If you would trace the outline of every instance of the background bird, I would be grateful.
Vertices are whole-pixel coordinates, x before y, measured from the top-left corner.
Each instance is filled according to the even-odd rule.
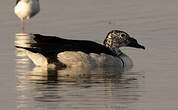
[[[24,33],[24,19],[29,19],[35,15],[40,11],[40,7],[39,0],[17,0],[16,3],[16,5],[14,9],[15,14],[21,19],[22,25],[21,23],[22,33]]]

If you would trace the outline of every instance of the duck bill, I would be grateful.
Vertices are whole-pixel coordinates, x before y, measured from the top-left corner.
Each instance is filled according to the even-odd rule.
[[[145,49],[145,47],[137,42],[137,40],[133,38],[131,38],[130,37],[128,46],[130,47],[142,49]]]
[[[143,49],[145,50],[145,47],[143,45],[137,44],[135,46],[131,46],[133,47]]]

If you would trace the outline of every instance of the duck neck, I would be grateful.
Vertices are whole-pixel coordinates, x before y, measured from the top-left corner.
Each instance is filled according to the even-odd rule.
[[[122,52],[119,48],[111,48],[109,49],[113,52],[118,56],[119,56],[123,53]]]

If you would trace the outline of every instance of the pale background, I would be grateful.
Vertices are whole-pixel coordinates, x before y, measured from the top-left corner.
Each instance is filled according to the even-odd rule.
[[[22,109],[26,110],[31,109],[37,110],[66,109],[93,109],[118,110],[119,108],[123,110],[177,110],[178,108],[177,101],[178,103],[178,90],[177,86],[178,80],[178,32],[178,0],[40,0],[41,12],[31,20],[25,21],[26,32],[31,33],[38,33],[52,35],[62,36],[66,38],[79,39],[87,39],[102,43],[103,40],[108,32],[113,29],[120,29],[125,31],[145,45],[146,49],[145,51],[136,49],[126,48],[121,49],[131,57],[135,64],[133,69],[130,74],[138,73],[136,76],[136,81],[139,85],[138,89],[134,89],[130,88],[127,92],[128,94],[130,90],[135,93],[130,95],[137,99],[129,99],[126,102],[120,103],[119,102],[127,99],[120,99],[120,89],[115,88],[114,90],[109,90],[115,95],[100,94],[103,90],[107,90],[107,86],[103,86],[100,88],[89,88],[83,92],[76,87],[69,84],[71,86],[61,85],[57,86],[61,91],[61,87],[65,91],[61,101],[47,102],[35,100],[35,95],[42,91],[34,91],[32,89],[25,91],[27,93],[32,91],[33,95],[29,94],[25,96],[18,88],[20,84],[27,84],[19,81],[19,73],[17,69],[16,57],[14,45],[15,34],[20,32],[20,20],[14,15],[13,11],[16,0],[1,0],[0,5],[0,34],[1,32],[0,40],[0,108],[3,110],[9,110]],[[110,85],[115,85],[115,83],[111,81]],[[32,69],[32,67],[28,67],[27,71]],[[32,86],[28,82],[27,86]],[[49,88],[45,91],[48,92]]]

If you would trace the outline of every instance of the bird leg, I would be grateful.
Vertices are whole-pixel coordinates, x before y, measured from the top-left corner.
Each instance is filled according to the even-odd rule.
[[[24,19],[22,19],[21,27],[22,29],[22,33],[24,33]]]

